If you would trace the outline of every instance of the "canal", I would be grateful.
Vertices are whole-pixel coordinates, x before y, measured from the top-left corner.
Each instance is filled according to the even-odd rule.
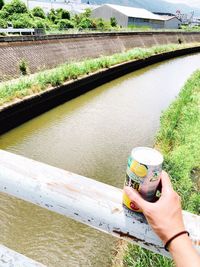
[[[184,83],[194,70],[200,67],[200,54],[195,54],[159,63],[127,75],[99,87],[48,112],[28,122],[0,137],[0,148],[18,154],[101,181],[119,187],[123,187],[127,157],[133,147],[138,146],[153,146],[155,135],[158,129],[161,112],[166,109],[179,92]],[[86,226],[23,201],[0,194],[0,243],[51,267],[75,267],[79,266],[88,267],[110,266],[112,256],[115,250],[116,239]]]

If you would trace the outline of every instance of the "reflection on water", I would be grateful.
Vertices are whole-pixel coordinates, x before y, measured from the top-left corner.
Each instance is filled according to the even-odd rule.
[[[159,126],[159,118],[162,112],[175,97],[186,80],[195,69],[200,68],[200,54],[180,58],[154,65],[119,78],[54,109],[30,121],[0,137],[0,148],[80,174],[121,188],[123,184],[127,157],[132,148],[139,145],[152,147],[155,134]],[[13,249],[49,266],[71,267],[76,266],[109,266],[116,239],[81,224],[25,202],[0,194],[0,213],[1,218],[0,225],[0,242]]]

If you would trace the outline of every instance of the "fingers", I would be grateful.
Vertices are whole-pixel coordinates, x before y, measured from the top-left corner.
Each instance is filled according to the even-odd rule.
[[[142,210],[145,210],[145,208],[148,204],[148,202],[143,199],[137,191],[130,187],[124,187],[124,191],[131,201],[135,202],[138,207]]]
[[[164,171],[162,171],[161,177],[162,189],[162,193],[166,193],[165,192],[173,190],[173,188],[168,174]]]

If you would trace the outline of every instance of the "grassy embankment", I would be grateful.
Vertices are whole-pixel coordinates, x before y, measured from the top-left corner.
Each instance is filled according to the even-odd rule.
[[[164,155],[165,160],[164,164],[164,168],[170,175],[175,189],[181,196],[183,209],[199,214],[200,212],[200,196],[199,192],[200,186],[200,140],[199,136],[200,130],[200,69],[192,75],[192,76],[186,83],[178,97],[163,114],[161,118],[161,126],[158,134],[156,138],[156,146]],[[132,245],[128,245],[128,248],[125,254],[123,266],[140,267],[161,267],[159,266],[168,267],[174,266],[172,261],[160,256],[140,248]]]
[[[28,76],[24,76],[18,79],[6,82],[0,84],[0,106],[6,103],[18,100],[31,95],[39,93],[43,91],[70,81],[97,71],[108,68],[115,65],[132,60],[144,59],[153,55],[161,53],[180,49],[199,45],[199,43],[194,44],[171,44],[159,46],[155,46],[150,48],[137,48],[130,50],[126,52],[115,54],[111,56],[103,56],[99,58],[93,59],[88,59],[81,62],[73,63],[67,63],[59,66],[53,69],[44,71],[34,74]]]

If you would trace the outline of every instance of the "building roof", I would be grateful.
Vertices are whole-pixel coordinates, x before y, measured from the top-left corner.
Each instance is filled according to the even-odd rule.
[[[166,15],[161,17],[165,20],[175,19],[180,20],[175,16],[168,16]]]
[[[154,14],[151,12],[145,9],[140,8],[136,8],[132,7],[124,6],[110,4],[106,4],[102,6],[108,6],[127,16],[129,17],[140,18],[156,20],[164,20],[161,16]]]

